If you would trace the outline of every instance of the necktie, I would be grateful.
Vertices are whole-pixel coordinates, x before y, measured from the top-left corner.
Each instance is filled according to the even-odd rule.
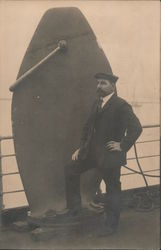
[[[98,101],[97,108],[97,113],[100,113],[102,111],[102,107],[103,99],[101,96]]]

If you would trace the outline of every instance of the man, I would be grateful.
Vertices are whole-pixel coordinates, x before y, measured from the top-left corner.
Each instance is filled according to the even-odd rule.
[[[68,210],[67,215],[72,214],[73,216],[78,213],[81,209],[80,184],[80,174],[90,168],[94,167],[98,168],[106,185],[105,216],[106,214],[105,226],[106,230],[105,231],[106,235],[114,233],[118,226],[120,214],[121,191],[120,174],[120,170],[122,165],[126,164],[126,153],[132,146],[142,132],[142,128],[140,123],[133,111],[131,106],[124,100],[117,96],[116,83],[118,77],[110,73],[98,73],[94,76],[98,80],[97,91],[98,97],[92,108],[92,110],[88,120],[84,127],[80,147],[73,154],[71,163],[65,167],[66,190],[67,204]]]

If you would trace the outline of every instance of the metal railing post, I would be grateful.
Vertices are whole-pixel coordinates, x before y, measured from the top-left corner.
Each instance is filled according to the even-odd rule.
[[[0,136],[0,227],[2,227],[2,217],[3,203],[3,194],[2,196],[3,192],[2,177],[2,162],[1,153],[2,155],[1,148],[1,141],[2,141]]]

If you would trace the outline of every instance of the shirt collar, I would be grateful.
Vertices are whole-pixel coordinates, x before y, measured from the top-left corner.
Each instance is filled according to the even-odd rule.
[[[106,96],[103,98],[102,107],[109,101],[112,96],[113,96],[114,92],[110,93],[112,94]]]

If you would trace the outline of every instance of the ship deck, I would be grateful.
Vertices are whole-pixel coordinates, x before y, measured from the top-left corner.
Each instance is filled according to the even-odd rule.
[[[101,229],[96,223],[93,227],[93,231],[84,234],[81,230],[78,234],[71,234],[66,237],[62,235],[45,240],[40,239],[36,241],[31,238],[30,232],[20,232],[14,231],[11,227],[7,227],[2,230],[0,237],[0,248],[3,249],[61,249],[143,249],[156,250],[160,248],[160,211],[158,208],[148,212],[138,212],[133,209],[128,208],[122,211],[119,228],[116,234],[107,237],[100,237],[99,234],[101,231]]]

